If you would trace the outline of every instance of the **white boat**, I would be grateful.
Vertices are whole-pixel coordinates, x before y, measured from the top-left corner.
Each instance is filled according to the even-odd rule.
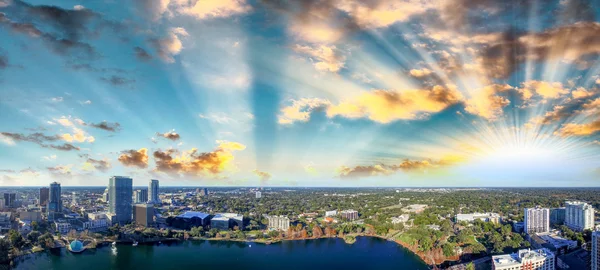
[[[248,246],[251,247],[251,245]]]
[[[132,245],[133,247],[134,245],[134,247],[138,245],[138,242],[136,241],[134,241]]]
[[[112,248],[116,248],[116,242],[112,242]]]

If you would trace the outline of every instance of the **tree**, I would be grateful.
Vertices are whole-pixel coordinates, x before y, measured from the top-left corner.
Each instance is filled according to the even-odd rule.
[[[275,230],[271,231],[269,231],[268,236],[271,238],[275,238],[279,237],[279,232]]]
[[[9,256],[10,246],[10,242],[5,239],[0,239],[0,264],[8,264],[10,259]]]
[[[466,266],[465,270],[475,270],[475,264],[474,266],[473,262],[469,262]]]
[[[32,231],[27,235],[27,239],[32,243],[36,243],[38,242],[38,238],[42,235],[41,234],[39,231]]]
[[[449,257],[454,255],[454,245],[449,243],[446,243],[442,245],[442,249],[444,256]]]
[[[313,231],[313,235],[315,238],[319,238],[322,237],[323,233],[323,232],[319,226],[317,225],[316,224],[313,228],[312,233]]]
[[[9,233],[9,240],[11,245],[16,248],[19,249],[25,244],[25,241],[21,235],[21,234],[14,230],[10,230]]]

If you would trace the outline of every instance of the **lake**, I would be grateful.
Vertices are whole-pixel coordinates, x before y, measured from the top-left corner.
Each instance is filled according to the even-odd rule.
[[[104,247],[94,250],[87,250],[80,254],[74,254],[64,249],[35,254],[24,260],[17,262],[16,269],[79,269],[83,270],[108,269],[222,269],[239,269],[250,270],[281,269],[289,270],[300,269],[306,270],[331,269],[428,269],[427,265],[411,252],[395,243],[378,238],[364,237],[358,237],[356,242],[352,245],[346,244],[341,238],[292,241],[285,241],[269,245],[250,243],[218,241],[186,241],[172,244],[150,245],[140,245],[136,247],[129,245],[118,245],[116,254],[108,247]]]

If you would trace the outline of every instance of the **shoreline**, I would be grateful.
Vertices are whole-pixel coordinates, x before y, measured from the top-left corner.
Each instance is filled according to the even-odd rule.
[[[191,237],[187,239],[172,238],[168,238],[157,240],[138,242],[140,245],[149,244],[153,245],[159,242],[174,242],[197,241],[214,241],[233,242],[254,243],[258,244],[269,245],[286,241],[312,240],[327,239],[340,239],[346,244],[351,245],[355,243],[358,237],[372,238],[376,238],[388,241],[393,242],[414,254],[424,263],[429,267],[433,267],[437,264],[432,264],[427,262],[428,257],[421,252],[415,252],[411,247],[400,241],[396,240],[392,240],[383,236],[362,234],[348,234],[343,237],[337,236],[326,236],[315,238],[316,237],[287,239],[285,238],[268,240],[252,239],[254,240],[240,239],[212,238],[196,237]],[[130,244],[134,242],[130,240],[118,240],[116,241],[106,240],[98,241],[96,247],[89,247],[85,250],[94,250],[105,246],[109,246],[112,242],[116,242],[118,244]],[[20,255],[12,259],[26,260],[31,256],[27,256],[37,253],[49,250],[38,250],[38,251]],[[57,247],[53,249],[63,249],[70,250],[65,246],[63,247]],[[354,239],[350,241],[345,238],[350,236]]]

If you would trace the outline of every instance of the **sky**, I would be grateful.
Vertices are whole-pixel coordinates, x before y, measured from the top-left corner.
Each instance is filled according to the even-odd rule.
[[[294,1],[268,0],[106,0],[82,1],[0,0],[0,186],[43,186],[55,180],[67,186],[103,186],[113,174],[133,177],[135,185],[144,185],[151,179],[159,179],[163,186],[460,186],[600,186],[600,5],[594,0],[527,1],[465,0],[316,0]]]

